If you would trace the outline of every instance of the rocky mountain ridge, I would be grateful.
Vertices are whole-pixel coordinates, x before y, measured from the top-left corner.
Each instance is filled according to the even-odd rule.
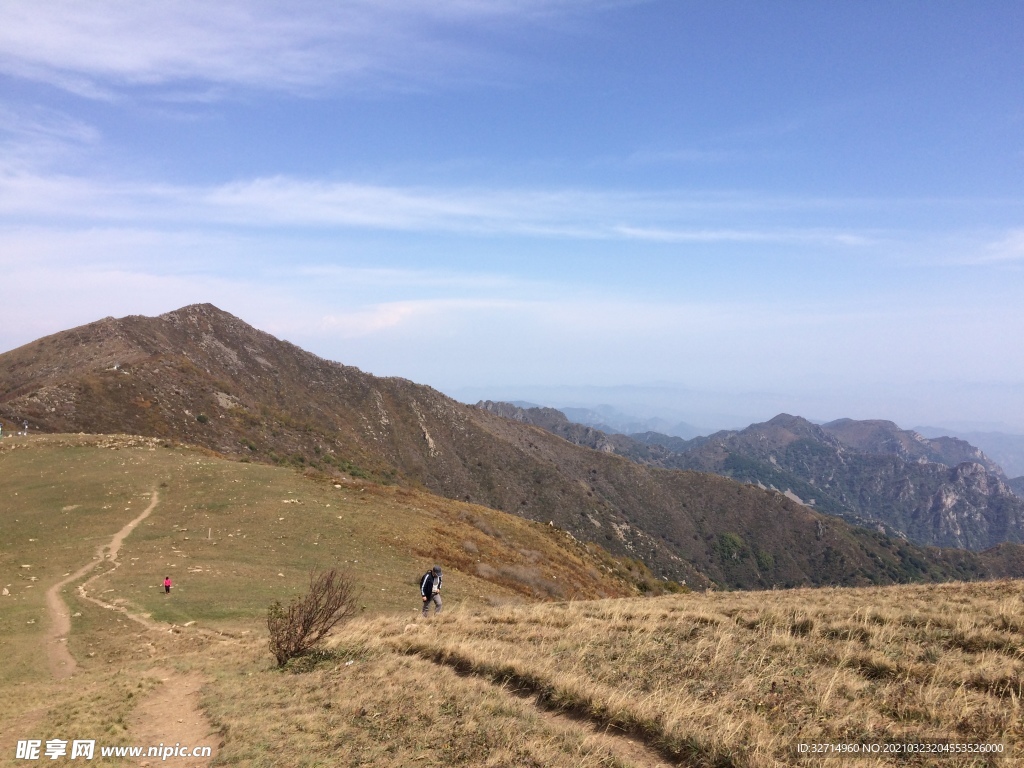
[[[514,417],[539,425],[570,441],[660,467],[711,472],[786,493],[794,500],[859,525],[878,526],[885,532],[902,535],[919,544],[983,550],[1002,542],[1024,542],[1024,501],[1017,496],[1000,468],[977,448],[958,438],[929,439],[885,421],[858,421],[844,419],[819,426],[797,416],[781,414],[767,422],[688,441],[655,433],[613,437],[533,408]],[[508,411],[495,404],[480,404],[493,410]]]
[[[1010,478],[1024,476],[1024,435],[1005,432],[965,431],[940,427],[918,426],[913,429],[925,437],[932,438],[947,436],[958,438],[978,447],[997,463]]]
[[[965,463],[974,463],[983,466],[986,472],[1005,480],[1004,470],[980,449],[966,441],[955,437],[943,436],[928,438],[913,430],[903,430],[891,421],[840,419],[821,425],[821,429],[836,438],[844,445],[864,453],[895,456],[903,460],[921,463],[937,463],[952,467]]]
[[[451,400],[435,390],[400,378],[382,378],[321,358],[275,338],[210,305],[194,305],[156,317],[109,318],[45,338],[0,355],[0,419],[48,432],[128,433],[196,444],[235,458],[285,464],[327,474],[349,474],[422,487],[449,498],[470,501],[560,527],[578,539],[597,542],[614,553],[642,560],[658,575],[698,586],[759,587],[959,579],[1024,574],[1024,555],[1010,546],[983,555],[927,549],[823,515],[778,493],[713,475],[638,463],[615,453],[614,441],[593,451],[585,442],[606,439],[584,432],[575,445],[545,429]],[[649,446],[651,455],[670,455],[666,448]]]

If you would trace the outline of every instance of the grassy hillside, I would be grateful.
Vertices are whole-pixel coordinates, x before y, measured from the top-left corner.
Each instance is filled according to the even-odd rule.
[[[121,548],[120,559],[126,565],[104,577],[101,585],[110,597],[159,620],[229,620],[266,606],[268,600],[305,582],[310,567],[337,564],[350,571],[367,593],[367,611],[390,611],[415,601],[418,575],[435,562],[446,566],[454,599],[501,600],[512,597],[583,598],[634,593],[643,571],[634,563],[618,562],[593,545],[583,545],[556,528],[423,492],[356,480],[342,483],[314,473],[254,463],[228,461],[202,450],[174,447],[149,438],[75,435],[7,439],[0,443],[0,466],[8,501],[0,522],[0,577],[13,593],[12,602],[32,604],[31,593],[92,556],[96,546],[146,505],[154,489],[160,494],[159,506]],[[169,573],[176,584],[174,604],[163,599],[157,584]]]
[[[657,587],[637,564],[617,561],[551,527],[425,493],[359,482],[343,484],[303,475],[291,469],[227,461],[197,450],[164,447],[158,441],[124,437],[43,436],[5,439],[0,445],[0,474],[5,507],[0,518],[0,581],[9,594],[4,597],[0,641],[6,646],[10,635],[41,638],[45,625],[43,594],[49,585],[94,558],[96,548],[145,507],[155,489],[160,503],[120,548],[122,566],[102,575],[89,589],[106,601],[159,621],[221,626],[238,619],[249,621],[273,599],[285,596],[305,583],[310,567],[338,564],[350,571],[363,589],[365,609],[371,613],[416,607],[418,575],[435,562],[446,566],[451,604],[530,598],[580,598],[635,593],[638,580],[648,589]],[[7,675],[27,681],[46,669],[29,643],[5,648]],[[176,583],[172,600],[165,599],[158,585],[166,574]]]
[[[174,447],[153,439],[122,436],[50,435],[0,440],[0,583],[5,591],[0,597],[0,697],[10,704],[0,725],[0,764],[11,759],[18,739],[79,734],[107,739],[107,743],[131,743],[138,698],[159,689],[169,670],[197,670],[205,678],[223,662],[220,653],[265,656],[265,611],[270,601],[288,598],[304,589],[311,567],[341,565],[361,588],[361,615],[418,616],[418,577],[434,562],[444,566],[446,611],[465,606],[502,605],[530,600],[638,594],[666,588],[638,563],[618,560],[593,545],[584,545],[557,528],[418,491],[361,482],[339,483],[309,471],[225,460],[203,450]],[[90,562],[96,567],[60,590],[72,621],[68,637],[52,642],[53,615],[47,611],[45,592]],[[53,646],[64,644],[77,662],[72,682],[54,679]],[[116,532],[150,506],[152,510],[124,540],[114,560],[104,548]],[[175,582],[172,594],[164,596],[160,584],[166,574]]]
[[[20,738],[95,738],[102,745],[183,741],[183,720],[201,719],[189,743],[215,747],[217,765],[262,766],[632,766],[649,765],[766,766],[801,762],[796,744],[905,742],[933,739],[1000,744],[1017,761],[1024,741],[1024,583],[1017,581],[901,587],[686,594],[657,597],[535,602],[534,597],[636,594],[636,573],[552,527],[395,487],[331,483],[284,468],[225,461],[203,452],[130,437],[50,436],[2,442],[1,576],[9,594],[0,598],[1,695],[7,704],[0,725],[0,764],[20,765],[13,748]],[[267,602],[299,591],[313,563],[348,565],[363,588],[364,613],[333,635],[330,652],[281,672],[268,652],[263,618]],[[70,583],[63,594],[74,617],[67,643],[79,664],[72,679],[54,679],[46,666],[44,590],[91,559],[118,529],[153,502],[157,504],[122,543],[116,561],[102,560],[85,580],[88,600]],[[428,621],[418,618],[415,579],[435,559],[446,565],[447,612]],[[876,758],[837,761],[848,765],[934,764],[935,758]],[[983,758],[944,758],[949,766],[988,764]],[[158,582],[169,572],[177,585],[169,597],[161,593]],[[96,758],[95,765],[130,765],[124,758]]]

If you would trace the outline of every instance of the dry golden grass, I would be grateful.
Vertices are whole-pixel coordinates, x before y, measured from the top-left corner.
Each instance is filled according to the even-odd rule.
[[[718,594],[525,606],[450,616],[425,633],[397,636],[392,645],[406,652],[538,692],[550,707],[575,712],[644,736],[666,754],[687,764],[762,766],[799,761],[796,744],[910,742],[939,739],[971,743],[998,742],[1019,759],[1024,728],[1020,702],[1024,680],[1024,582]],[[851,765],[883,764],[897,760],[855,758]],[[944,765],[973,764],[973,758],[949,759]]]
[[[0,728],[0,764],[25,764],[13,760],[15,739],[70,736],[133,744],[130,724],[142,700],[160,686],[153,670],[169,668],[208,680],[201,703],[212,724],[217,766],[616,766],[668,764],[753,767],[821,762],[796,753],[797,742],[880,743],[944,738],[966,743],[1002,742],[1006,767],[1023,761],[1024,582],[676,595],[650,598],[498,605],[587,583],[585,551],[570,548],[559,563],[556,530],[401,489],[326,485],[278,468],[228,463],[181,449],[96,450],[59,444],[55,437],[34,453],[0,455],[7,490],[18,491],[4,533],[15,546],[0,557],[0,572],[12,586],[0,618],[0,643],[9,663],[0,674],[0,696],[7,704]],[[264,615],[271,598],[287,599],[328,546],[335,560],[348,561],[372,597],[365,615],[335,633],[332,653],[281,673],[267,649]],[[156,630],[65,593],[74,617],[68,646],[80,664],[71,681],[49,680],[39,646],[43,592],[135,514],[153,487],[160,487],[161,503],[120,549],[123,566],[94,580],[91,593],[152,617]],[[415,619],[415,579],[428,556],[424,542],[441,542],[441,562],[458,561],[446,576],[446,613],[429,620]],[[829,764],[986,764],[986,758],[839,758]],[[595,733],[593,724],[635,734],[651,749]],[[155,586],[170,568],[178,585],[169,600]]]
[[[380,642],[380,634],[398,625],[386,622],[362,622],[345,633],[338,657],[300,675],[271,670],[264,648],[253,646],[246,658],[226,669],[207,687],[203,706],[225,736],[220,758],[223,764],[253,766],[377,766],[388,768],[411,766],[576,766],[583,768],[626,766],[594,731],[548,717],[531,703],[478,678],[459,676],[454,670],[417,657],[393,652]]]

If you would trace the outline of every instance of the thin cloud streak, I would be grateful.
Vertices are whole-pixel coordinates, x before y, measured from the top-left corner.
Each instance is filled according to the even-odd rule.
[[[53,140],[78,144],[92,144],[98,141],[100,137],[99,131],[92,125],[63,113],[53,110],[36,107],[29,109],[15,110],[6,105],[0,105],[0,135],[33,141],[44,140]]]
[[[777,231],[696,229],[690,230],[674,230],[628,227],[615,227],[614,231],[629,239],[668,243],[799,243],[847,246],[851,247],[872,245],[876,243],[872,238],[845,232],[833,232],[813,230],[789,230],[781,229]]]
[[[37,106],[16,108],[5,104],[0,105],[0,176],[5,167],[11,172],[19,171],[28,174],[37,173],[39,168],[49,167],[56,161],[64,162],[75,161],[86,150],[96,147],[100,143],[101,133],[92,125],[62,112]]]
[[[688,226],[688,220],[731,219],[759,208],[771,214],[779,204],[771,198],[735,198],[731,206],[718,200],[703,206],[690,195],[564,189],[560,190],[391,187],[350,182],[317,182],[281,177],[263,178],[210,187],[98,181],[81,177],[37,174],[0,166],[0,218],[9,222],[78,222],[80,226],[111,226],[238,227],[259,230],[279,228],[348,229],[488,235],[513,235],[567,239],[645,241],[673,243],[799,243],[848,247],[873,245],[876,237],[855,231],[783,225],[771,228]]]
[[[440,270],[359,267],[332,265],[312,265],[308,266],[289,267],[289,275],[332,281],[347,285],[394,288],[398,287],[441,288],[476,291],[499,290],[509,291],[520,290],[529,285],[535,285],[535,282],[509,276],[484,273],[462,273]]]
[[[372,79],[376,84],[419,84],[440,78],[465,79],[465,72],[479,72],[495,56],[483,47],[466,44],[467,32],[475,27],[494,30],[576,16],[621,3],[556,0],[439,0],[427,4],[414,0],[349,0],[327,4],[303,0],[287,3],[201,2],[194,0],[166,3],[143,0],[90,4],[57,0],[45,3],[7,3],[0,31],[0,71],[17,77],[46,83],[87,98],[114,100],[126,88],[175,86],[180,99],[183,84],[202,84],[195,92],[209,94],[209,83],[304,94],[335,84],[355,84]]]
[[[1024,261],[1024,229],[1017,229],[1007,232],[1006,236],[988,246],[983,253],[978,256],[974,263],[1001,263],[1020,262]]]
[[[446,298],[442,299],[386,302],[369,307],[342,313],[333,313],[322,316],[317,324],[316,330],[342,338],[355,338],[372,336],[388,331],[418,329],[425,323],[436,322],[451,324],[453,317],[463,318],[467,315],[521,313],[531,302],[497,299]]]

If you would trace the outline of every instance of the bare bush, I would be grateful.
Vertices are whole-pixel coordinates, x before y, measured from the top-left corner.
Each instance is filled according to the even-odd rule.
[[[270,637],[269,646],[279,666],[284,666],[289,660],[306,654],[316,647],[335,626],[353,617],[356,613],[359,595],[351,576],[332,569],[319,573],[311,570],[309,591],[305,595],[294,598],[286,608],[277,600],[269,607],[267,620]]]

